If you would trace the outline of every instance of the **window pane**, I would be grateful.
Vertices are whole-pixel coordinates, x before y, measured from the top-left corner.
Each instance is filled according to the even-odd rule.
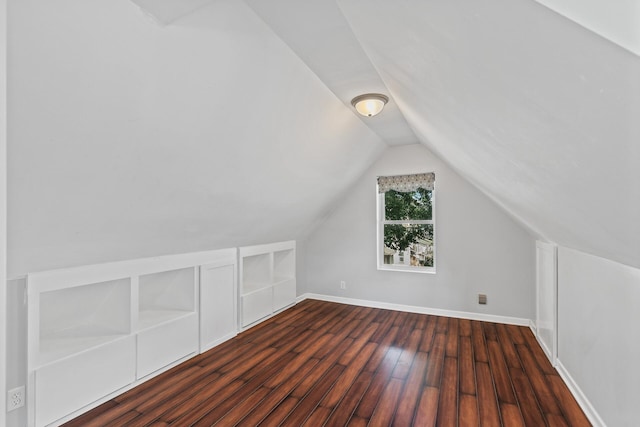
[[[390,190],[384,193],[385,201],[385,220],[432,220],[432,192],[419,187],[416,191],[406,192],[402,192]]]
[[[384,264],[414,266],[433,267],[433,224],[423,225],[397,224],[384,224]]]

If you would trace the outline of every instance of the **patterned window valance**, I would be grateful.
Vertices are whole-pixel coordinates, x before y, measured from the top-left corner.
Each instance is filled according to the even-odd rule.
[[[393,190],[401,192],[408,192],[417,190],[419,188],[423,188],[430,191],[434,189],[435,173],[423,173],[421,174],[404,175],[394,176],[384,176],[378,177],[378,193],[384,193],[390,190]]]

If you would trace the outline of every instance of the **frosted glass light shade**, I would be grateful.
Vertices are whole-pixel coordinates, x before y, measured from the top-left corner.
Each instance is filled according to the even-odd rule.
[[[389,99],[387,96],[380,94],[363,94],[365,95],[360,95],[354,98],[351,102],[354,107],[358,113],[364,116],[371,117],[376,115],[380,113]]]

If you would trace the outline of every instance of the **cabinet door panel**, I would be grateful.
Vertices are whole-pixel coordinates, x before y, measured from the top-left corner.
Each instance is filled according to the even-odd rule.
[[[197,313],[193,313],[186,316],[170,322],[143,331],[138,334],[137,371],[137,379],[141,378],[190,354],[197,352],[198,344],[198,320]]]
[[[556,365],[557,348],[557,247],[554,245],[538,241],[536,251],[536,267],[537,271],[536,276],[537,293],[536,316],[536,329],[537,335],[543,349],[554,366]]]
[[[295,303],[296,295],[296,279],[291,279],[274,285],[273,294],[273,306],[274,311],[278,311],[287,306]]]
[[[246,326],[271,314],[272,312],[272,288],[270,287],[263,290],[257,291],[242,297],[242,327]]]
[[[200,352],[205,351],[236,335],[237,331],[237,304],[235,272],[235,264],[219,266],[201,266],[200,293]]]
[[[43,426],[51,423],[135,381],[135,337],[126,337],[45,366],[35,371],[35,378],[36,426]]]

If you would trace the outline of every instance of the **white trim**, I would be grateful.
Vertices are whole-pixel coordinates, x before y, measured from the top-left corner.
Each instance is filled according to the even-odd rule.
[[[538,335],[534,334],[536,338],[536,340],[543,350],[543,351],[549,360],[552,365],[552,366],[557,367],[557,358],[553,357],[554,352],[550,349],[544,341],[540,339]]]
[[[415,225],[413,224],[420,225],[433,225],[435,221],[431,220],[383,220],[383,225],[401,225],[406,224]]]
[[[537,331],[535,322],[533,320],[529,319],[529,325],[528,325],[534,336],[537,336]]]
[[[236,260],[236,248],[224,249],[162,256],[90,265],[33,273],[28,274],[28,290],[37,289],[41,292],[50,291],[93,283],[97,283],[161,272],[212,264],[216,262]]]
[[[531,323],[530,319],[512,317],[479,313],[467,312],[407,305],[357,299],[310,293],[306,293],[297,297],[297,303],[307,299],[314,299],[324,301],[367,307],[393,310],[413,313],[434,315],[441,316],[498,323],[509,324],[529,327]]]
[[[378,270],[381,271],[402,272],[428,274],[436,274],[436,270],[435,267],[406,266],[402,265],[395,265],[383,264],[383,266],[378,266]]]
[[[436,228],[435,224],[436,218],[435,186],[430,190],[432,195],[431,201],[432,209],[432,220],[407,220],[397,221],[384,219],[385,203],[385,193],[380,193],[376,178],[376,250],[377,270],[382,271],[425,273],[436,274]],[[432,242],[433,254],[433,266],[429,267],[393,265],[384,264],[384,246],[383,237],[385,224],[424,224],[433,226],[433,238]]]
[[[556,369],[560,376],[564,381],[568,388],[587,417],[594,427],[606,427],[606,425],[589,400],[561,362],[559,359],[556,359]]]
[[[538,332],[542,329],[540,314],[543,297],[549,295],[541,295],[541,286],[544,274],[541,270],[541,261],[544,253],[548,254],[551,258],[551,292],[553,300],[551,307],[553,318],[550,326],[552,335],[550,343],[544,342],[539,334],[535,335],[543,350],[553,366],[556,366],[558,342],[558,274],[557,245],[554,243],[536,241],[536,316],[535,321]]]
[[[267,254],[296,248],[296,241],[292,240],[293,241],[285,241],[273,243],[259,245],[240,247],[238,250],[240,257],[247,257],[256,255]]]

